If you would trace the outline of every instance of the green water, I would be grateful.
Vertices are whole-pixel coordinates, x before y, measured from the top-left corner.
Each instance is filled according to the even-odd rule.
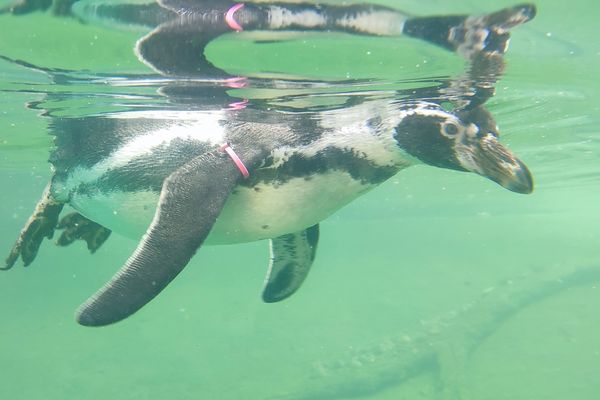
[[[565,2],[539,0],[537,19],[513,32],[507,70],[489,107],[502,129],[502,140],[532,169],[536,183],[535,193],[525,196],[511,193],[478,176],[420,166],[410,168],[323,222],[317,260],[306,283],[296,295],[280,304],[262,304],[259,294],[268,259],[267,242],[202,248],[182,274],[158,298],[134,316],[115,325],[97,329],[81,327],[73,321],[73,310],[114,273],[138,243],[115,234],[94,256],[80,243],[64,249],[45,242],[33,266],[0,273],[0,399],[28,400],[115,399],[372,399],[583,400],[599,398],[600,386],[600,322],[598,318],[600,273],[600,133],[598,1],[584,0]],[[215,63],[235,73],[240,67],[322,78],[364,78],[399,79],[460,73],[462,64],[455,56],[413,40],[313,34],[291,42],[257,45],[230,35],[211,44],[207,52]],[[42,74],[1,61],[0,66],[0,244],[6,254],[50,177],[48,120],[26,104],[62,90]],[[131,49],[144,30],[118,28],[38,13],[19,17],[0,15],[0,54],[42,66],[118,74],[148,74]],[[483,13],[514,4],[510,1],[409,1],[402,1],[401,9],[419,14]],[[85,97],[56,99],[53,105],[72,116],[108,109],[106,104],[89,102]],[[68,92],[89,93],[97,88],[71,87]]]

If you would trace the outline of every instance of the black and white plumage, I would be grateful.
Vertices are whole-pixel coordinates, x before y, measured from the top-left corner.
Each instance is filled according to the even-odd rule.
[[[202,243],[234,243],[273,238],[272,266],[264,296],[267,301],[279,300],[294,292],[302,282],[312,263],[316,241],[310,229],[338,209],[410,165],[421,163],[479,173],[514,191],[526,193],[532,190],[531,175],[525,166],[499,143],[492,117],[481,107],[455,115],[432,103],[377,100],[347,108],[322,112],[269,114],[249,108],[237,111],[191,112],[147,115],[137,112],[59,121],[55,124],[57,148],[52,157],[56,171],[41,205],[53,204],[45,221],[56,221],[61,204],[68,203],[85,216],[107,228],[135,237],[146,231],[138,248],[119,273],[81,308],[77,319],[84,325],[102,325],[122,319],[137,310],[158,293],[179,273]],[[219,145],[229,142],[250,170],[250,177],[245,179],[229,157],[219,151]],[[32,260],[30,246],[16,245],[10,260],[11,265],[20,254],[27,260]],[[30,232],[31,224],[21,233],[26,242],[43,239]],[[45,234],[54,228],[51,222],[46,230],[36,230]],[[95,135],[86,135],[92,129]]]
[[[11,268],[20,256],[27,265],[33,261],[43,237],[51,237],[57,225],[67,229],[61,238],[66,243],[78,238],[86,240],[93,251],[101,245],[111,230],[142,238],[137,248],[114,277],[78,310],[77,319],[83,325],[96,326],[114,323],[136,312],[159,293],[186,265],[202,244],[225,244],[271,239],[271,261],[262,298],[267,302],[279,301],[294,293],[304,281],[314,259],[318,240],[318,223],[346,204],[380,184],[405,168],[418,163],[480,174],[515,192],[528,193],[533,189],[532,177],[526,166],[499,142],[496,122],[478,100],[449,112],[439,104],[420,97],[399,99],[393,98],[371,99],[341,108],[298,112],[249,106],[237,109],[134,111],[52,121],[56,147],[51,158],[55,173],[33,215],[27,223],[6,261],[6,269]],[[497,15],[517,18],[505,23],[511,26],[524,22],[533,16],[530,5],[487,17],[502,28]],[[251,172],[247,180],[229,156],[219,149],[227,142]],[[80,213],[58,222],[62,206],[68,203]],[[492,42],[485,56],[501,54],[504,50]],[[486,21],[461,17],[457,23],[463,27],[467,21]],[[423,29],[415,31],[423,34],[432,21],[428,19]],[[446,26],[432,37],[453,29]]]

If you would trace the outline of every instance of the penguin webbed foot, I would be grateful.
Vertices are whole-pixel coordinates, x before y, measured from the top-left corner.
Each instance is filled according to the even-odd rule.
[[[93,253],[107,240],[111,233],[110,230],[76,212],[72,212],[63,217],[57,224],[56,229],[63,231],[56,243],[59,246],[68,246],[76,240],[81,240],[85,241],[90,252]]]
[[[0,269],[7,270],[13,267],[20,256],[25,266],[31,264],[37,255],[39,248],[44,238],[52,239],[57,224],[59,215],[64,205],[63,203],[58,202],[51,197],[48,186],[45,190],[33,213],[21,231],[18,238],[5,261],[5,266]]]

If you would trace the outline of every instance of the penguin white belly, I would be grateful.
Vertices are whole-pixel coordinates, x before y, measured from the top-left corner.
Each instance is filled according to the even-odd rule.
[[[343,206],[376,186],[355,180],[346,172],[333,170],[324,174],[317,174],[307,178],[293,178],[281,184],[262,183],[250,188],[238,186],[231,195],[206,241],[207,244],[225,244],[247,242],[276,237],[288,233],[299,231],[315,224],[326,218]],[[87,217],[116,232],[137,240],[145,232],[152,220],[158,200],[158,194],[150,191],[124,192],[114,191],[108,194],[96,194],[91,196],[74,192],[69,202],[74,208]]]
[[[243,242],[275,237],[288,233],[300,231],[321,221],[357,197],[374,187],[374,185],[365,184],[352,178],[348,173],[334,170],[327,173],[313,175],[309,178],[294,178],[278,186],[269,183],[261,184],[251,188],[241,187],[230,197],[208,239],[208,243],[230,243]]]

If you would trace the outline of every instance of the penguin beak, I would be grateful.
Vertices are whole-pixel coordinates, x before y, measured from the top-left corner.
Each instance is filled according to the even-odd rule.
[[[456,145],[456,155],[462,166],[466,169],[484,176],[511,191],[524,194],[528,194],[532,192],[534,187],[532,175],[527,167],[505,147],[500,143],[495,135],[488,133],[474,143]]]

